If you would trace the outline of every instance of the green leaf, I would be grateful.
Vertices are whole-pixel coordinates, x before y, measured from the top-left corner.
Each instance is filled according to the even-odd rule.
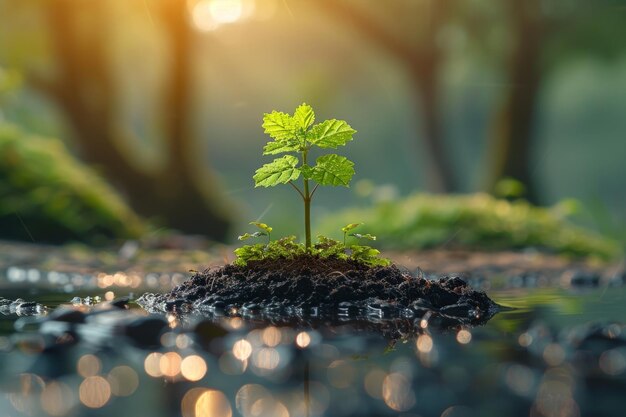
[[[336,240],[328,238],[322,235],[318,235],[318,243],[314,245],[314,254],[322,258],[333,258],[345,260],[349,257],[346,253],[346,246],[342,243]]]
[[[307,140],[312,143],[322,148],[337,148],[338,146],[342,146],[353,139],[353,134],[357,132],[349,126],[346,122],[341,120],[331,119],[313,126],[307,134]]]
[[[310,165],[303,164],[300,168],[301,171],[304,178],[307,179],[311,179],[313,174],[313,167],[309,166]]]
[[[273,228],[264,223],[258,222],[254,222],[254,221],[249,223],[250,225],[254,225],[260,229],[268,233],[271,233],[273,230]]]
[[[351,223],[341,228],[341,231],[345,233],[363,224],[361,223]]]
[[[368,246],[354,245],[350,247],[351,252],[351,259],[365,264],[373,267],[376,266],[389,266],[391,263],[391,261],[385,258],[379,257],[380,253],[377,249],[372,248]]]
[[[298,151],[299,147],[298,142],[294,140],[286,140],[282,141],[276,141],[268,142],[265,146],[263,150],[263,155],[268,155],[281,153]]]
[[[290,155],[286,155],[276,159],[271,163],[263,165],[261,168],[257,169],[253,178],[255,181],[255,187],[261,186],[266,187],[274,186],[282,183],[284,184],[299,178],[301,171],[296,166],[298,163],[298,158]]]
[[[255,238],[260,236],[264,236],[267,234],[260,232],[256,232],[251,234],[249,233],[245,233],[242,235],[238,236],[238,240],[242,241],[247,240],[251,238]]]
[[[258,260],[263,260],[264,256],[266,245],[262,244],[256,244],[254,245],[245,245],[239,248],[235,249],[234,252],[237,258],[234,262],[235,265],[245,267],[249,261]]]
[[[315,119],[314,111],[313,111],[312,107],[304,103],[299,106],[296,110],[294,114],[293,119],[298,127],[304,130],[308,129],[313,123]]]
[[[295,137],[296,124],[293,118],[289,115],[283,112],[273,111],[272,113],[264,114],[263,123],[264,132],[277,141],[281,141],[291,139]]]
[[[329,154],[317,158],[316,165],[313,169],[310,177],[321,185],[344,186],[349,186],[350,181],[355,172],[353,167],[354,163],[346,158],[335,154]]]
[[[356,233],[349,235],[360,239],[366,239],[374,241],[378,238],[377,237],[373,235],[369,234],[363,234]]]

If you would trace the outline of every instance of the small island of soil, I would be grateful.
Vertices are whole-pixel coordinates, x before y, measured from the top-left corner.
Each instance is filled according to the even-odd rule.
[[[390,319],[398,318],[420,320],[431,320],[442,327],[484,324],[499,308],[485,293],[474,290],[460,278],[446,276],[434,281],[414,276],[394,266],[372,267],[357,262],[303,255],[290,259],[251,261],[245,267],[229,265],[197,273],[167,294],[144,294],[137,302],[150,312],[169,312],[183,314],[198,311],[221,316],[237,315],[255,317],[330,317]]]

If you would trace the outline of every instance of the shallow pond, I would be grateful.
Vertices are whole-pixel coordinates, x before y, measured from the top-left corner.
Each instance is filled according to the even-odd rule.
[[[243,417],[348,416],[560,416],[626,416],[626,288],[622,282],[600,283],[576,289],[553,284],[541,286],[513,279],[494,282],[478,282],[498,304],[514,308],[497,313],[484,327],[439,329],[416,319],[411,332],[406,332],[406,323],[374,319],[364,322],[320,321],[311,316],[289,326],[275,326],[270,323],[238,317],[158,316],[156,321],[131,301],[128,309],[105,307],[107,300],[171,287],[173,281],[160,276],[143,277],[133,286],[132,277],[111,275],[96,277],[66,275],[42,278],[35,272],[11,270],[0,276],[0,298],[32,300],[48,308],[45,316],[18,315],[26,312],[6,309],[0,317],[0,416],[150,416]],[[50,320],[60,307],[83,314],[81,320]],[[96,306],[91,306],[96,296],[103,300]]]

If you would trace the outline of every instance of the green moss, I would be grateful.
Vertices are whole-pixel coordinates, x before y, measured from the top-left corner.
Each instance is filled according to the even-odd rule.
[[[619,245],[613,241],[571,224],[560,212],[563,207],[543,208],[534,206],[522,200],[512,202],[495,198],[485,194],[459,195],[434,195],[418,193],[393,202],[380,203],[372,207],[348,209],[323,219],[320,229],[323,233],[331,233],[345,223],[353,221],[363,222],[372,233],[378,236],[379,246],[389,249],[418,249],[442,247],[459,247],[481,249],[518,249],[532,247],[575,256],[593,256],[605,259],[614,258],[621,253]]]
[[[380,252],[376,249],[367,246],[357,245],[346,245],[341,242],[318,235],[318,243],[314,245],[307,251],[305,244],[295,242],[295,236],[289,236],[264,244],[245,245],[235,250],[236,259],[233,263],[238,266],[245,266],[251,261],[258,261],[288,259],[293,259],[306,254],[324,259],[333,259],[357,262],[371,267],[378,266],[386,266],[390,265],[390,261],[379,256]]]
[[[52,138],[44,138],[24,133],[15,126],[0,123],[0,237],[14,239],[56,243],[75,241],[95,243],[112,238],[130,238],[139,236],[144,228],[142,221],[128,208],[116,192],[93,171],[73,158],[60,140]]]

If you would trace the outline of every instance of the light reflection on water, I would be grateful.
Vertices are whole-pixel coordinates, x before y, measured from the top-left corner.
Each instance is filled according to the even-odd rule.
[[[318,416],[372,416],[404,414],[414,416],[580,416],[598,394],[598,388],[588,385],[590,374],[604,391],[603,406],[595,415],[621,415],[625,399],[611,391],[626,389],[626,348],[618,343],[595,346],[597,355],[577,348],[577,327],[594,321],[626,323],[626,289],[619,287],[575,292],[564,288],[506,289],[489,291],[496,302],[516,309],[498,313],[486,326],[441,332],[425,327],[417,337],[392,343],[376,335],[350,332],[339,327],[284,327],[250,323],[238,317],[223,319],[221,325],[228,333],[205,344],[192,332],[193,322],[167,316],[169,330],[160,337],[161,347],[149,351],[133,347],[120,338],[117,346],[83,343],[41,353],[51,342],[36,333],[15,333],[13,329],[17,316],[0,316],[0,410],[8,410],[11,416],[87,416],[100,409],[107,415],[131,415],[209,417]],[[1,291],[4,298],[22,297],[45,304],[51,309],[70,302],[69,294],[44,288],[14,289]],[[100,296],[104,301],[131,292],[133,287],[113,285],[86,287],[80,298]],[[617,324],[604,329],[608,341],[624,340],[626,330]]]

